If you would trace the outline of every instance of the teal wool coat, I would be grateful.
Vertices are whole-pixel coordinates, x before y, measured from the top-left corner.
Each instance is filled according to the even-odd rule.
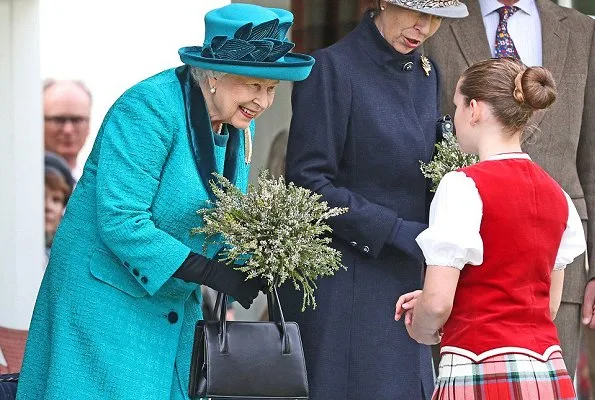
[[[250,166],[244,163],[243,133],[230,127],[228,135],[213,135],[202,95],[199,125],[208,131],[200,133],[210,141],[207,150],[193,148],[182,87],[175,70],[171,69],[143,81],[126,91],[115,103],[106,116],[86,165],[55,238],[50,261],[40,289],[32,320],[17,398],[21,400],[62,399],[115,399],[187,399],[189,370],[194,327],[197,320],[202,319],[200,286],[171,277],[191,251],[202,253],[204,237],[191,234],[191,228],[200,226],[201,221],[196,212],[209,198],[203,179],[209,174],[198,173],[196,155],[211,160],[217,172],[222,174],[229,135],[239,135],[240,141],[237,147],[236,184],[245,192]],[[212,257],[218,248],[209,248],[207,256]]]

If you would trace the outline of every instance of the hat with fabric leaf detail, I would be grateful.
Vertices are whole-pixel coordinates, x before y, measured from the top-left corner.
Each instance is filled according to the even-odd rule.
[[[305,79],[309,74],[314,63],[314,58],[306,54],[289,53],[295,45],[285,37],[293,22],[293,14],[285,9],[269,8],[251,4],[233,3],[209,12],[205,15],[205,38],[203,46],[182,47],[179,51],[180,58],[185,64],[207,70],[213,70],[237,75],[280,80],[297,81]]]

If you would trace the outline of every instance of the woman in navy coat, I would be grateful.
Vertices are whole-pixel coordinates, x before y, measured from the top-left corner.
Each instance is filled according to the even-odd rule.
[[[342,252],[344,264],[348,269],[318,282],[317,309],[301,313],[301,294],[288,287],[282,288],[281,299],[286,318],[300,323],[308,371],[311,400],[388,399],[416,400],[431,397],[433,386],[430,349],[410,339],[402,322],[394,322],[394,304],[400,295],[420,287],[424,259],[414,239],[426,226],[428,188],[420,170],[420,161],[428,162],[433,153],[438,115],[438,92],[437,71],[417,48],[437,30],[443,17],[465,17],[467,8],[457,1],[379,0],[378,9],[367,11],[358,27],[339,42],[314,54],[317,61],[309,78],[295,85],[293,95],[293,113],[288,146],[286,167],[288,180],[322,194],[330,206],[349,207],[348,213],[330,220],[333,230],[333,246]]]

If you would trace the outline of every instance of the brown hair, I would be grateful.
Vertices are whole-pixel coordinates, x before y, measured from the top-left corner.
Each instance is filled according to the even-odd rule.
[[[512,134],[519,131],[524,131],[535,110],[544,109],[548,107],[555,101],[557,92],[555,83],[551,74],[548,70],[542,67],[526,67],[521,62],[508,58],[486,60],[473,65],[466,70],[461,76],[460,91],[467,105],[473,99],[487,103],[491,106],[493,114],[508,132]]]
[[[65,207],[72,192],[72,188],[68,185],[64,178],[56,173],[50,172],[45,172],[45,185],[50,188],[54,190],[60,190],[64,195],[64,205]]]

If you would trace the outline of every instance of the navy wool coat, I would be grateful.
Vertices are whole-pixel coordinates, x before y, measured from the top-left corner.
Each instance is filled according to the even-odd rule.
[[[396,52],[380,34],[373,21],[374,14],[368,10],[357,28],[337,43],[314,54],[317,60],[309,79],[295,84],[292,100],[293,112],[288,146],[286,172],[288,180],[321,194],[330,206],[349,207],[349,212],[329,221],[333,229],[333,246],[342,252],[344,265],[348,268],[318,282],[317,309],[301,313],[302,293],[294,291],[291,285],[282,288],[280,295],[286,319],[298,321],[302,334],[308,372],[311,400],[388,399],[416,400],[430,397],[433,388],[430,349],[417,343],[409,337],[402,321],[394,321],[395,303],[401,294],[420,288],[423,262],[410,256],[393,243],[399,242],[414,246],[414,239],[425,226],[429,195],[426,181],[420,171],[420,160],[430,161],[435,143],[438,112],[438,83],[435,69],[426,75],[422,67],[421,54],[416,51],[406,55]]]

